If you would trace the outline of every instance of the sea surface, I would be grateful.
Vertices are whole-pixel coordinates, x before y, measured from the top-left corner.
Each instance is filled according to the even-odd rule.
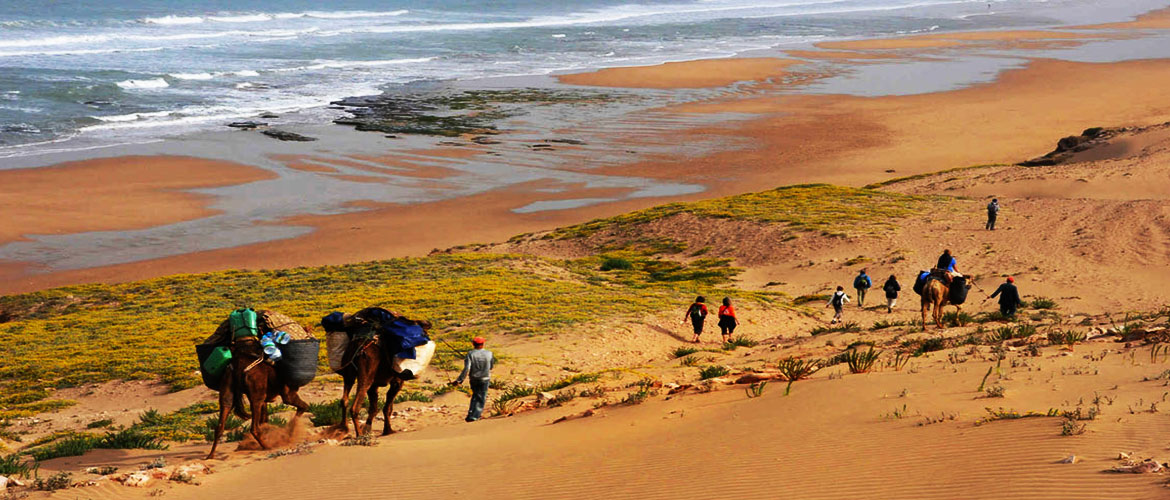
[[[821,40],[951,30],[983,29],[1128,18],[1164,1],[1052,0],[562,0],[342,0],[327,2],[296,0],[5,0],[0,3],[0,158],[17,156],[49,146],[66,151],[72,138],[85,138],[84,144],[150,139],[192,128],[220,126],[232,119],[320,107],[341,97],[374,94],[395,86],[426,82],[517,75],[538,75],[574,70],[728,56],[748,50],[802,45]]]

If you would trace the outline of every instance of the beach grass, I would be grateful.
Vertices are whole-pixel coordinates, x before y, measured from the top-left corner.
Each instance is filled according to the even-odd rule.
[[[27,416],[73,404],[51,398],[54,389],[119,379],[158,379],[179,390],[199,384],[193,345],[202,341],[237,307],[247,306],[282,311],[304,325],[316,325],[330,311],[353,311],[376,304],[415,318],[431,320],[438,336],[454,341],[481,335],[543,335],[581,324],[633,318],[646,313],[674,308],[699,293],[711,293],[738,271],[721,261],[651,263],[647,257],[635,257],[635,270],[600,272],[600,257],[560,260],[514,255],[458,254],[273,271],[230,271],[174,276],[121,284],[80,285],[0,298],[0,310],[13,320],[0,324],[0,341],[7,351],[0,363],[0,419]],[[723,294],[786,307],[782,294],[719,291]],[[439,351],[434,362],[441,364],[457,354]]]

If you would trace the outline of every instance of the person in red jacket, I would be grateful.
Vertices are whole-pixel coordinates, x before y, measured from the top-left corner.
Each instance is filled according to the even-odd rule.
[[[700,343],[699,337],[703,329],[705,319],[708,315],[708,311],[705,305],[705,297],[699,295],[695,301],[688,309],[682,323],[685,324],[689,318],[693,327],[694,336],[692,340],[693,343]]]
[[[739,323],[733,306],[732,306],[730,298],[724,297],[718,312],[718,316],[719,320],[718,324],[721,330],[723,341],[726,343],[731,341],[732,334]]]

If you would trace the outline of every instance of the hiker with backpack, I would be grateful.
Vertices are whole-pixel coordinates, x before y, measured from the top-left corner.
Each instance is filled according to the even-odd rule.
[[[476,337],[472,340],[473,348],[465,357],[463,371],[451,385],[456,386],[461,385],[464,379],[468,377],[472,392],[468,411],[465,421],[470,423],[480,419],[487,400],[487,394],[490,384],[490,372],[496,361],[492,352],[484,349],[486,341],[483,337]]]
[[[729,297],[724,297],[718,311],[719,325],[724,343],[730,342],[735,329],[739,324],[734,308]]]
[[[896,304],[901,287],[899,283],[894,275],[891,275],[884,284],[883,287],[887,301],[887,314],[892,313],[892,309]]]
[[[864,302],[867,290],[872,287],[872,281],[866,273],[866,269],[862,269],[857,277],[855,277],[853,285],[857,293],[858,303],[860,308],[864,308]]]
[[[985,226],[987,230],[994,230],[997,217],[1000,207],[997,199],[993,199],[987,206],[987,222]]]
[[[835,324],[842,320],[842,315],[844,304],[850,301],[844,290],[843,286],[838,286],[836,291],[830,299],[826,307],[832,306],[834,308],[835,314],[830,324]]]
[[[682,322],[684,325],[689,319],[692,324],[694,336],[692,340],[693,343],[700,343],[699,337],[703,329],[705,319],[708,315],[708,311],[705,305],[705,297],[699,295],[693,304],[690,305]]]
[[[1017,287],[1015,286],[1013,277],[1008,277],[1005,282],[998,287],[993,293],[984,300],[985,301],[999,296],[999,303],[1001,315],[1006,318],[1010,318],[1014,317],[1018,308],[1022,303]]]

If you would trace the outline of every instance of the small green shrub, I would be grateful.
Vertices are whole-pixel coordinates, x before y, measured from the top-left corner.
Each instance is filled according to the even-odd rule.
[[[945,313],[942,319],[945,324],[950,327],[961,327],[973,322],[974,318],[968,313],[961,311],[951,311]]]
[[[94,448],[111,449],[137,449],[164,450],[169,447],[164,444],[157,438],[138,429],[130,428],[107,433],[99,439]]]
[[[734,350],[738,347],[755,347],[759,342],[741,335],[733,338],[729,341],[724,343],[722,347],[723,350]]]
[[[850,372],[855,374],[866,373],[870,371],[880,356],[881,351],[875,351],[872,346],[866,351],[862,351],[858,349],[851,349],[845,352],[843,360],[848,364]]]
[[[394,403],[401,403],[409,401],[424,402],[431,402],[434,400],[422,391],[408,391],[399,393],[394,399]]]
[[[673,358],[680,358],[688,356],[697,352],[699,352],[699,349],[692,347],[678,347],[672,352]]]
[[[604,272],[615,270],[630,270],[634,268],[633,263],[626,259],[621,257],[609,257],[603,257],[599,270]]]
[[[541,385],[535,392],[549,392],[559,390],[574,384],[583,383],[590,383],[595,382],[600,379],[602,373],[582,373],[561,379],[556,381]]]
[[[101,420],[97,420],[89,423],[86,427],[88,429],[92,429],[110,427],[113,423],[113,419],[103,419]]]
[[[39,447],[34,448],[28,453],[38,461],[43,461],[61,457],[80,456],[93,449],[98,445],[99,438],[90,434],[72,434]]]
[[[629,393],[624,399],[620,401],[620,404],[625,405],[635,405],[643,403],[649,398],[657,394],[657,391],[648,386],[642,386],[639,390]]]
[[[319,427],[337,425],[341,423],[342,408],[340,399],[335,399],[325,403],[311,403],[308,411],[311,415],[310,420],[313,425]]]
[[[768,382],[766,381],[760,381],[762,382],[753,383],[744,390],[749,398],[757,398],[761,396],[764,392]]]
[[[922,341],[917,351],[919,354],[938,351],[946,348],[946,340],[941,337],[932,337]]]
[[[824,362],[820,360],[813,360],[799,359],[790,357],[780,361],[777,366],[779,370],[788,382],[785,391],[785,396],[789,395],[792,384],[797,381],[807,378],[813,374],[824,366]]]
[[[33,462],[24,460],[20,454],[14,453],[0,458],[0,475],[8,477],[28,477],[38,469],[38,465]]]
[[[693,367],[697,365],[700,361],[699,357],[691,355],[693,356],[687,356],[681,359],[680,365],[688,367]]]
[[[1055,301],[1049,298],[1045,297],[1037,297],[1029,303],[1030,308],[1039,310],[1054,309],[1057,305]]]
[[[550,407],[558,407],[563,405],[576,398],[579,393],[574,389],[558,392],[547,404]]]
[[[67,472],[59,472],[43,479],[39,477],[34,483],[34,489],[44,491],[54,491],[70,487],[72,484],[72,474]]]
[[[723,376],[728,374],[730,371],[727,367],[719,365],[711,365],[700,369],[700,379],[704,380]]]

